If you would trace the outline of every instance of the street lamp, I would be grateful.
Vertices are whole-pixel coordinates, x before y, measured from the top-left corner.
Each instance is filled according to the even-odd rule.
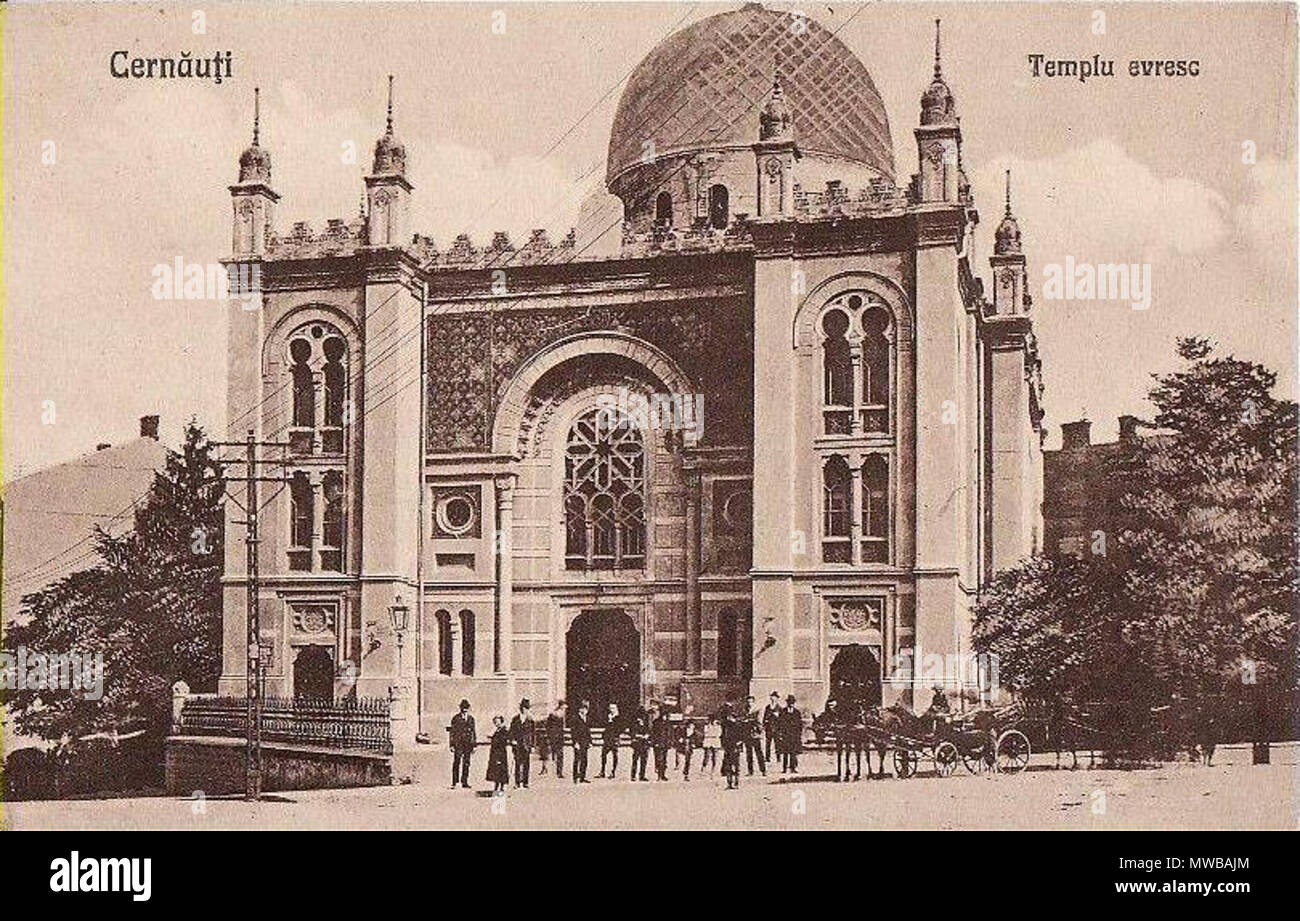
[[[402,603],[401,595],[396,595],[394,604],[390,606],[390,615],[392,626],[396,639],[398,655],[397,669],[399,685],[401,680],[402,670],[402,654],[404,635],[409,627],[410,607]]]

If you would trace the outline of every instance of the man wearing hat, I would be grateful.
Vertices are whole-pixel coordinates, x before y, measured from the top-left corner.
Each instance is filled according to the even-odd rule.
[[[451,787],[455,788],[458,784],[464,788],[469,788],[468,779],[471,758],[476,742],[476,733],[474,720],[470,712],[471,707],[468,700],[462,699],[459,705],[459,712],[452,717],[448,726],[449,742],[453,755]]]
[[[786,699],[786,707],[781,716],[780,731],[782,742],[782,773],[798,773],[798,756],[802,746],[803,721],[801,712],[795,707],[796,699],[794,695],[788,695]]]
[[[765,762],[772,762],[774,752],[774,745],[777,745],[776,754],[779,759],[781,754],[779,743],[779,721],[782,710],[780,697],[777,691],[772,691],[767,704],[763,711],[762,724],[765,737]]]
[[[535,741],[535,724],[531,714],[531,704],[529,699],[525,697],[520,701],[519,712],[512,720],[509,730],[509,737],[512,743],[514,759],[514,782],[516,788],[529,787],[530,753]]]
[[[569,725],[574,752],[572,772],[574,783],[590,783],[586,776],[588,763],[588,750],[591,744],[591,733],[588,721],[589,708],[585,700],[580,705],[575,716],[569,721]]]

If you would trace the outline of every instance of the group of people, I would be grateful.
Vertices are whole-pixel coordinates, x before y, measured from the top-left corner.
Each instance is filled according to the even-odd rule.
[[[705,721],[695,720],[655,700],[625,716],[616,703],[609,704],[600,744],[600,768],[596,778],[617,778],[621,740],[625,738],[631,749],[630,781],[646,781],[652,755],[655,780],[668,781],[670,750],[684,780],[689,781],[696,751],[700,752],[699,770],[711,777],[719,770],[718,751],[722,751],[721,770],[729,789],[739,788],[742,756],[751,777],[757,769],[764,777],[774,756],[781,761],[781,773],[797,773],[804,728],[803,717],[792,694],[783,699],[773,691],[766,707],[760,710],[751,695],[743,704],[730,700]],[[533,750],[540,758],[539,774],[545,775],[553,762],[556,776],[564,778],[566,745],[572,745],[572,779],[575,784],[588,783],[588,760],[594,737],[589,703],[583,700],[573,714],[562,699],[540,723],[532,716],[530,699],[524,697],[508,726],[503,716],[495,715],[490,736],[486,780],[493,784],[493,794],[501,794],[512,781],[516,789],[529,787]],[[470,763],[478,740],[469,700],[462,700],[448,727],[452,761],[452,787],[469,788]]]

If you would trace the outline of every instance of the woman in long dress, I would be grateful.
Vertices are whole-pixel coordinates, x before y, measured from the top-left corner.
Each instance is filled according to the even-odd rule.
[[[486,779],[494,784],[494,795],[503,794],[509,779],[508,751],[509,743],[509,733],[506,727],[504,717],[498,715],[493,718],[493,731],[491,737]]]

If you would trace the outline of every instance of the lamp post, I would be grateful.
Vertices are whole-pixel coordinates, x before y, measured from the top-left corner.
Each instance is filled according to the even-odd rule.
[[[403,603],[400,595],[396,595],[395,600],[389,610],[391,623],[397,646],[397,670],[395,683],[391,686],[389,694],[390,700],[392,727],[395,743],[401,745],[410,734],[407,724],[406,699],[402,666],[402,654],[405,634],[409,628],[410,608]]]
[[[396,595],[394,604],[390,606],[390,617],[397,644],[397,676],[399,687],[402,680],[402,653],[405,634],[409,627],[410,607],[402,603],[401,595]]]

